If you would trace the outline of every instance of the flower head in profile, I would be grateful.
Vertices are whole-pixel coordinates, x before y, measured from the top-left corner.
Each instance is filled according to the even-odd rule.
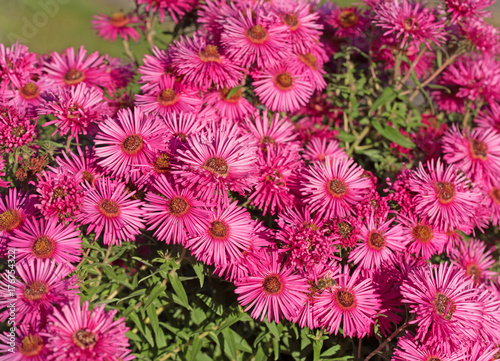
[[[166,51],[162,50],[157,47],[152,48],[153,55],[145,54],[143,60],[143,64],[139,66],[137,71],[140,75],[140,80],[139,78],[138,83],[146,85],[142,87],[148,88],[152,86],[159,85],[160,79],[167,80],[168,77],[173,76],[173,69],[171,65],[171,60],[168,56]]]
[[[170,14],[175,23],[178,23],[185,14],[187,12],[191,11],[196,4],[197,4],[197,0],[136,0],[138,5],[145,4],[146,11],[159,12],[161,22],[163,22],[165,18],[166,13]]]
[[[3,43],[0,43],[0,79],[6,78],[12,82],[16,82],[19,83],[26,79],[28,74],[34,73],[36,71],[35,67],[37,56],[35,53],[30,52],[27,46],[17,41],[7,48]]]
[[[448,12],[451,16],[451,22],[457,22],[458,20],[470,18],[478,18],[483,17],[488,15],[488,12],[484,10],[486,8],[490,6],[495,3],[495,0],[444,0]]]
[[[284,147],[288,144],[294,143],[296,139],[296,135],[293,131],[293,123],[286,117],[280,118],[280,114],[275,114],[272,118],[268,116],[267,112],[263,112],[262,117],[259,113],[255,113],[252,117],[245,118],[245,125],[252,137],[255,145],[261,147],[264,151],[271,147]]]
[[[498,273],[491,270],[496,261],[492,256],[493,249],[488,249],[487,245],[481,241],[473,238],[472,238],[467,242],[462,240],[459,244],[457,248],[454,249],[450,261],[464,271],[466,275],[472,277],[477,285],[478,284],[493,279],[498,276]]]
[[[118,36],[126,41],[130,39],[136,41],[140,39],[140,35],[134,27],[141,23],[141,19],[136,15],[132,13],[126,14],[122,11],[117,11],[110,16],[103,14],[95,15],[91,22],[93,28],[97,31],[98,35],[105,39],[105,40],[116,41]]]
[[[313,85],[314,90],[321,91],[327,86],[326,82],[324,78],[326,72],[323,67],[328,58],[323,48],[318,45],[317,47],[305,52],[301,52],[294,55],[287,61],[291,67],[296,69],[295,72],[299,74],[303,74],[305,79]]]

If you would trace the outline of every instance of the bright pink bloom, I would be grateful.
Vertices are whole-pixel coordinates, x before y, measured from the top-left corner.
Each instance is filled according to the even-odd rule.
[[[481,19],[470,18],[461,23],[460,26],[461,31],[465,38],[475,45],[478,50],[485,54],[494,56],[500,53],[500,36],[499,29]]]
[[[29,79],[19,83],[13,81],[14,89],[12,90],[7,90],[5,93],[5,99],[9,99],[8,103],[18,110],[19,113],[25,113],[31,116],[36,115],[37,109],[42,102],[43,101],[42,94],[52,89],[52,85],[48,82],[43,80],[39,81],[34,81]]]
[[[329,220],[326,225],[331,233],[330,236],[335,242],[339,243],[342,248],[353,248],[358,241],[360,232],[361,232],[362,223],[357,217],[353,216],[349,216],[345,217],[335,217]]]
[[[105,40],[116,41],[118,36],[122,38],[126,41],[128,41],[129,37],[134,41],[140,40],[140,35],[133,26],[139,24],[142,22],[140,18],[132,13],[126,14],[122,11],[113,13],[110,17],[104,14],[95,15],[91,21],[93,28],[97,31],[99,36],[103,37]]]
[[[369,22],[365,12],[361,8],[355,7],[347,7],[343,8],[335,7],[331,12],[326,19],[327,23],[333,27],[335,36],[339,38],[353,38],[361,36],[367,29]]]
[[[343,148],[340,147],[339,143],[335,140],[330,140],[317,138],[313,138],[308,142],[304,151],[302,155],[305,160],[311,162],[325,162],[326,157],[329,157],[331,161],[336,158],[343,159],[347,159],[348,157]]]
[[[26,324],[20,324],[16,326],[17,336],[14,341],[17,346],[12,353],[12,347],[10,344],[12,341],[12,334],[5,332],[0,335],[0,361],[46,361],[51,353],[47,347],[48,339],[44,335],[40,334],[39,326],[32,327],[32,325]]]
[[[8,193],[5,197],[0,197],[0,255],[2,255],[5,247],[10,236],[15,230],[23,226],[24,222],[28,219],[34,216],[34,199],[31,198],[18,191],[14,188],[9,188]]]
[[[139,66],[137,72],[141,74],[140,78],[138,82],[142,84],[148,84],[142,87],[150,87],[155,85],[159,85],[161,78],[165,81],[171,76],[173,76],[173,69],[171,66],[171,59],[167,56],[167,52],[165,50],[161,50],[157,47],[152,48],[153,55],[145,54],[143,60],[143,65]]]
[[[486,184],[485,189],[487,195],[485,198],[485,202],[484,206],[490,213],[490,217],[491,221],[494,226],[500,226],[500,181],[497,181],[491,184]]]
[[[448,12],[451,16],[451,21],[455,22],[458,20],[476,17],[483,17],[488,15],[488,12],[483,9],[490,6],[495,3],[495,0],[444,0]]]
[[[181,142],[185,143],[188,138],[194,134],[197,134],[206,126],[204,117],[200,117],[193,113],[186,113],[182,112],[178,113],[174,112],[166,115],[164,122],[166,130],[171,136]]]
[[[0,144],[7,154],[14,148],[22,147],[32,142],[36,136],[36,118],[35,122],[31,121],[27,115],[19,112],[14,108],[9,107],[2,109],[0,116]]]
[[[2,157],[0,157],[0,177],[5,176],[5,159]],[[10,181],[6,181],[0,178],[0,188],[9,188],[11,183]],[[1,239],[1,235],[0,237]]]
[[[249,101],[243,97],[243,88],[240,88],[229,97],[230,89],[224,88],[220,90],[208,92],[205,95],[204,101],[218,111],[221,117],[237,120],[240,120],[249,115],[255,112],[255,109]]]
[[[479,113],[475,121],[479,127],[483,128],[492,129],[498,133],[500,133],[500,105],[495,102],[487,105],[484,111]]]
[[[32,74],[36,72],[35,66],[36,62],[36,54],[29,52],[28,47],[17,41],[9,47],[5,47],[4,43],[0,43],[0,80],[7,77],[10,81],[20,83],[26,80]]]
[[[297,136],[293,131],[293,123],[286,117],[280,118],[280,114],[276,114],[270,119],[266,111],[261,116],[259,113],[255,113],[253,117],[245,119],[245,125],[252,137],[255,145],[260,147],[265,150],[271,147],[285,146],[288,144],[292,143],[296,140]]]
[[[407,243],[407,252],[417,257],[420,257],[428,261],[431,257],[442,253],[447,242],[447,235],[432,223],[424,219],[419,220],[416,216],[409,214],[406,216],[400,214],[398,218],[399,221],[404,227],[403,235]]]
[[[81,147],[77,146],[78,155],[77,155],[70,151],[62,152],[62,157],[59,156],[55,159],[59,167],[67,170],[74,174],[78,174],[81,173],[83,187],[93,187],[97,179],[101,177],[102,169],[97,163],[98,159],[96,158],[94,150],[86,147],[84,152]]]
[[[433,343],[421,344],[418,338],[414,338],[409,335],[400,338],[397,345],[400,348],[395,350],[394,356],[391,361],[429,361],[433,360],[448,361],[463,361],[463,353],[455,353],[451,354],[442,348],[432,344]]]
[[[486,245],[482,241],[471,238],[468,242],[464,241],[460,242],[458,247],[454,249],[451,259],[451,262],[463,270],[467,276],[471,276],[474,280],[476,284],[482,283],[487,280],[491,280],[498,276],[498,273],[491,270],[491,269],[495,263],[495,259],[491,256],[494,248],[488,250]]]
[[[298,53],[293,56],[288,62],[292,68],[296,68],[295,73],[304,74],[305,79],[311,84],[312,82],[314,90],[321,91],[327,86],[325,79],[324,81],[325,70],[323,69],[324,63],[328,58],[324,50],[318,45],[317,47],[312,49],[308,52]]]
[[[146,11],[159,12],[161,22],[163,22],[165,18],[165,13],[168,12],[176,24],[178,23],[186,12],[190,12],[197,3],[197,0],[136,0],[138,5],[146,4]]]

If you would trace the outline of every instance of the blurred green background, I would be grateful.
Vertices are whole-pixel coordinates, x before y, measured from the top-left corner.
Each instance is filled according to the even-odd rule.
[[[60,51],[70,46],[78,47],[82,44],[90,51],[98,51],[115,56],[124,56],[122,45],[120,41],[114,42],[107,42],[98,37],[90,26],[90,21],[93,15],[100,13],[110,14],[115,11],[122,9],[126,11],[134,8],[134,0],[0,0],[0,42],[10,45],[16,39],[29,46],[30,50],[41,54],[53,51]],[[147,48],[146,44],[139,45],[131,44],[132,51],[137,54],[143,53]],[[352,3],[361,3],[360,0],[341,0],[336,2],[343,7]],[[499,15],[500,4],[495,4],[492,8],[493,12]],[[499,16],[494,19],[490,19],[495,25],[499,25]]]

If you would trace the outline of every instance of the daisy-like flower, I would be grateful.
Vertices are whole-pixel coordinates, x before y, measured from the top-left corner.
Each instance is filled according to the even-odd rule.
[[[81,173],[83,185],[86,187],[88,185],[92,187],[97,179],[101,176],[102,168],[97,163],[98,160],[93,149],[87,148],[83,151],[82,151],[81,147],[77,146],[78,155],[70,151],[62,152],[62,157],[59,156],[55,159],[59,167],[66,169],[75,174]]]
[[[255,158],[255,147],[249,142],[249,134],[242,135],[237,125],[226,125],[220,126],[212,125],[203,133],[194,135],[188,138],[186,149],[178,149],[178,159],[184,164],[173,172],[175,176],[183,185],[194,187],[202,199],[207,199],[224,194],[227,189],[243,194],[250,186],[253,181]]]
[[[110,17],[104,14],[95,15],[91,21],[93,28],[97,31],[99,36],[103,37],[105,40],[116,41],[118,36],[122,38],[126,41],[128,41],[129,37],[134,41],[140,40],[140,35],[133,25],[141,24],[141,19],[136,15],[132,13],[126,14],[122,11],[113,13]]]
[[[14,90],[6,90],[4,97],[9,100],[9,104],[18,109],[21,113],[25,113],[28,115],[35,115],[39,106],[43,101],[42,94],[51,89],[52,87],[49,81],[33,81],[30,79],[19,83],[13,82]]]
[[[9,188],[8,193],[5,197],[0,197],[0,248],[4,246],[12,233],[23,226],[24,222],[28,219],[33,217],[35,209],[34,206],[34,199],[30,198],[22,193],[17,191],[15,188]]]
[[[296,73],[303,74],[308,81],[314,85],[314,90],[321,91],[326,87],[326,82],[324,79],[325,70],[323,69],[324,63],[328,58],[324,50],[319,45],[306,52],[297,53],[288,62],[290,66],[296,69]]]
[[[409,334],[404,337],[399,338],[397,346],[400,349],[395,349],[393,361],[463,361],[465,356],[461,353],[455,353],[451,354],[442,348],[431,343],[423,344],[420,343],[418,338],[412,338]]]
[[[98,126],[100,129],[95,138],[95,142],[96,146],[95,151],[97,157],[101,158],[98,164],[118,178],[132,179],[134,181],[138,179],[140,175],[138,166],[151,163],[158,150],[162,150],[166,148],[166,130],[159,117],[152,114],[145,114],[141,109],[136,107],[133,112],[129,109],[123,109],[118,112],[116,119],[108,118]]]
[[[7,308],[12,302],[12,297],[6,297],[14,293],[15,297],[16,323],[34,324],[37,320],[45,323],[47,315],[51,313],[54,307],[59,307],[67,303],[72,299],[77,297],[78,289],[77,280],[77,276],[66,278],[71,270],[65,265],[56,266],[55,260],[48,260],[36,259],[32,262],[19,262],[16,266],[16,271],[19,277],[14,283],[10,282],[6,274],[3,275],[3,280],[0,281],[0,308],[6,308],[6,310],[0,316],[3,322],[10,316],[10,308]]]
[[[78,136],[82,134],[86,135],[96,129],[96,124],[104,119],[110,112],[101,90],[95,87],[91,87],[84,83],[81,83],[76,86],[69,88],[59,88],[57,93],[54,93],[46,97],[46,101],[38,108],[38,113],[42,115],[53,115],[55,119],[47,121],[43,126],[56,125],[56,129],[52,136],[58,132],[62,135],[69,134],[70,138],[75,138],[79,142]]]
[[[306,148],[303,152],[302,156],[306,160],[310,162],[325,162],[326,157],[329,157],[331,162],[334,158],[345,159],[349,159],[343,148],[341,148],[337,141],[317,138],[313,138],[312,140],[307,143]]]
[[[475,46],[482,53],[494,56],[500,53],[500,33],[498,28],[488,23],[481,19],[470,18],[460,24],[460,29],[465,38]]]
[[[481,305],[475,300],[476,290],[473,286],[473,280],[464,276],[462,270],[448,263],[441,263],[437,266],[426,266],[418,268],[411,272],[401,286],[402,302],[408,304],[411,312],[416,318],[409,323],[418,325],[416,336],[423,343],[432,338],[438,339],[445,344],[453,345],[466,335],[472,336],[479,327],[482,320],[482,312]]]
[[[18,261],[27,260],[29,263],[36,259],[52,259],[57,265],[65,265],[71,269],[75,268],[71,263],[79,262],[81,258],[81,239],[79,238],[80,232],[73,223],[59,224],[57,218],[43,219],[38,220],[33,217],[27,219],[22,227],[15,230],[13,235],[11,235],[9,245],[16,248]]]
[[[387,219],[387,213],[385,217],[377,222],[372,216],[365,220],[365,225],[361,230],[360,237],[361,243],[355,246],[349,256],[349,260],[363,269],[367,269],[380,268],[382,264],[389,265],[394,262],[395,253],[404,251],[407,242],[403,236],[403,230],[400,224],[393,224],[393,219]]]
[[[31,121],[26,115],[26,114],[18,112],[15,108],[7,107],[0,112],[0,148],[4,149],[6,153],[9,153],[12,149],[24,146],[32,142],[35,137],[36,127],[36,122]]]
[[[280,114],[276,114],[270,119],[266,111],[261,116],[259,113],[255,113],[253,117],[245,119],[245,125],[252,136],[255,145],[261,147],[265,150],[271,147],[276,147],[280,146],[282,147],[295,141],[297,136],[293,131],[293,123],[286,117],[280,118]]]
[[[364,170],[351,159],[342,159],[336,158],[332,160],[327,156],[324,163],[312,163],[304,175],[305,179],[301,192],[304,197],[304,202],[309,202],[312,211],[316,211],[328,218],[335,217],[343,217],[352,214],[354,204],[361,201],[365,198],[367,191],[370,187],[370,180],[362,176]]]
[[[418,169],[412,173],[409,183],[411,191],[416,193],[414,198],[416,214],[421,218],[426,218],[438,228],[443,230],[471,224],[471,216],[475,214],[475,210],[479,203],[482,197],[481,193],[469,189],[464,173],[458,173],[457,169],[454,165],[444,166],[438,158],[438,162],[428,161],[426,169],[422,163],[420,163]]]
[[[166,51],[162,50],[157,47],[152,48],[153,55],[145,54],[143,60],[143,65],[139,66],[137,71],[140,75],[139,83],[147,85],[144,87],[151,87],[155,85],[159,85],[161,79],[168,80],[166,79],[173,75],[173,69],[171,66],[171,60],[168,56]]]
[[[194,134],[198,134],[205,125],[206,118],[200,117],[196,115],[198,114],[181,112],[179,113],[174,112],[169,114],[163,119],[167,131],[173,137],[182,142],[185,143],[188,137],[192,136]]]
[[[82,186],[82,173],[73,174],[70,170],[61,167],[53,168],[49,171],[43,171],[41,175],[37,175],[39,179],[36,190],[38,194],[38,202],[36,206],[40,211],[43,216],[47,217],[64,219],[73,217],[79,212],[82,202],[84,194],[84,190]]]
[[[181,41],[174,41],[174,44],[169,48],[169,53],[173,68],[178,75],[182,76],[182,81],[196,88],[203,89],[210,88],[213,84],[217,89],[237,87],[243,78],[242,68],[227,58],[223,50],[219,48],[211,42],[205,34],[199,32],[193,34],[193,39],[186,37],[181,37]]]
[[[319,319],[319,326],[325,328],[330,334],[334,333],[336,335],[342,326],[344,337],[364,337],[370,330],[371,324],[375,322],[375,317],[381,307],[381,303],[379,297],[376,293],[371,278],[366,278],[360,281],[360,270],[356,269],[351,276],[348,269],[347,265],[342,272],[335,279],[337,285],[330,290],[325,291],[319,296],[314,304],[316,314]]]
[[[195,198],[195,194],[187,188],[179,189],[178,185],[174,187],[169,183],[166,177],[159,177],[154,184],[154,188],[160,195],[150,192],[146,193],[146,205],[142,208],[147,212],[146,217],[149,230],[156,229],[154,235],[159,241],[164,241],[168,244],[173,243],[185,244],[188,237],[194,237],[201,233],[204,227],[204,223],[208,222],[208,212],[203,208],[205,204]]]
[[[407,243],[407,251],[412,254],[425,260],[429,260],[433,256],[442,253],[447,243],[447,236],[445,232],[439,229],[432,223],[424,219],[419,220],[416,216],[409,214],[406,216],[400,214],[398,218],[399,222],[404,226],[403,235]]]
[[[272,111],[294,111],[307,104],[313,93],[313,86],[308,80],[305,72],[301,72],[299,68],[279,63],[273,66],[265,68],[255,77],[256,79],[253,83],[255,93],[263,104]]]
[[[134,358],[130,353],[128,340],[125,334],[129,329],[125,326],[125,318],[113,320],[118,310],[104,311],[104,304],[91,309],[87,300],[81,305],[78,299],[59,309],[55,309],[54,314],[49,316],[48,332],[43,334],[50,339],[46,346],[53,353],[49,360],[61,360],[65,359],[77,361],[84,361],[93,360],[97,361],[114,360],[130,360]]]
[[[243,257],[243,252],[250,248],[251,243],[250,237],[253,232],[253,223],[246,209],[238,206],[236,202],[229,203],[227,200],[226,204],[217,204],[213,210],[208,214],[208,221],[203,221],[203,225],[200,229],[199,235],[191,237],[187,239],[186,246],[196,258],[207,264],[214,264],[218,266],[237,261]]]
[[[454,22],[458,20],[470,18],[477,17],[477,18],[486,16],[489,13],[483,9],[490,6],[494,4],[495,0],[444,0],[448,12],[451,16],[451,21]]]
[[[253,267],[249,276],[235,282],[236,287],[235,292],[238,296],[239,303],[245,308],[245,312],[252,308],[251,317],[262,321],[267,317],[268,322],[274,320],[277,324],[282,316],[289,320],[295,317],[302,308],[307,300],[308,285],[307,280],[293,273],[294,267],[282,266],[275,251],[271,255],[265,254],[264,258],[257,264]]]
[[[312,48],[316,47],[322,33],[323,25],[319,24],[319,17],[318,13],[310,11],[310,4],[305,2],[299,2],[280,11],[278,15],[282,23],[288,27],[288,43],[291,44],[293,52],[306,52]]]
[[[423,43],[431,50],[431,42],[440,45],[445,41],[444,30],[445,19],[437,19],[433,12],[422,3],[415,3],[410,0],[394,0],[390,1],[384,1],[373,8],[374,14],[373,23],[377,25],[385,31],[382,35],[386,36],[390,34],[400,41],[400,48],[403,49],[406,44],[413,44],[418,45]]]
[[[229,57],[237,64],[246,68],[255,63],[261,68],[266,68],[282,60],[289,52],[287,43],[288,33],[287,35],[288,26],[284,25],[270,24],[264,20],[260,11],[252,13],[251,9],[246,9],[246,11],[239,12],[233,16],[226,18],[223,27],[221,38],[222,43]]]
[[[444,159],[448,163],[453,163],[459,168],[466,173],[468,177],[474,182],[480,183],[493,181],[500,178],[500,134],[491,129],[479,128],[468,129],[462,133],[457,126],[454,124],[442,138]]]
[[[29,74],[35,73],[35,67],[37,55],[29,51],[28,47],[17,41],[9,47],[5,47],[3,43],[0,44],[0,79],[8,78],[10,81],[20,83],[27,78]]]
[[[105,65],[102,56],[97,52],[93,53],[87,58],[87,52],[82,45],[76,53],[74,48],[68,48],[61,54],[54,52],[51,55],[51,60],[45,63],[44,71],[48,79],[52,81],[54,86],[73,86],[83,82],[90,86],[98,87],[105,86],[109,81],[109,76],[106,71]]]
[[[487,250],[487,246],[482,241],[471,238],[468,242],[462,240],[457,248],[455,248],[451,259],[452,263],[456,265],[463,270],[467,276],[471,276],[474,280],[476,284],[482,283],[499,275],[495,272],[490,270],[496,261],[492,256],[492,250]]]
[[[465,361],[492,361],[496,360],[500,358],[500,350],[498,347],[494,347],[494,345],[488,344],[484,345],[479,343],[476,343],[471,347],[469,359],[468,357]]]
[[[96,239],[103,233],[103,242],[107,245],[120,245],[124,241],[134,240],[136,235],[140,234],[140,229],[144,229],[144,225],[142,219],[143,213],[140,207],[142,203],[140,200],[134,200],[130,198],[134,195],[125,190],[125,184],[115,182],[103,177],[97,180],[94,188],[90,190],[85,196],[81,210],[76,220],[84,224],[89,224],[87,235],[95,229]]]
[[[39,330],[39,326],[33,327],[27,324],[16,324],[17,337],[13,337],[12,333],[5,332],[0,335],[0,361],[47,361],[51,353],[47,347],[48,340],[46,336],[41,334]],[[11,344],[14,340],[16,346],[13,353]]]
[[[340,244],[342,248],[353,248],[357,242],[361,231],[362,222],[355,216],[348,216],[346,217],[335,217],[329,220],[326,225],[330,233],[329,237]]]
[[[145,4],[148,12],[151,10],[159,13],[161,22],[163,22],[165,18],[165,13],[168,12],[176,24],[178,23],[185,13],[190,12],[197,3],[197,0],[136,0],[138,5]]]
[[[329,25],[333,26],[335,35],[339,38],[354,38],[362,35],[369,23],[368,18],[361,8],[355,7],[349,7],[341,8],[335,7],[326,20]]]
[[[206,92],[204,99],[204,102],[216,109],[221,117],[237,120],[240,120],[249,115],[255,112],[255,109],[249,101],[243,97],[243,93],[244,89],[242,88],[237,89],[234,93],[229,96],[231,89],[224,88],[217,91]]]
[[[202,101],[195,90],[179,83],[170,75],[159,80],[159,84],[150,85],[142,95],[136,95],[136,104],[145,112],[149,112],[165,116],[172,112],[193,112],[201,105]]]
[[[500,105],[496,102],[487,105],[483,111],[479,113],[475,121],[479,127],[483,128],[492,129],[498,133],[500,133]]]
[[[500,226],[500,181],[496,180],[498,181],[485,185],[485,190],[487,194],[485,198],[485,202],[484,207],[490,211],[490,217],[491,221],[494,226]]]

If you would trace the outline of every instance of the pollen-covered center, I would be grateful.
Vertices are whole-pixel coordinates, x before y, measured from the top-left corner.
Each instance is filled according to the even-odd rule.
[[[168,208],[170,212],[170,214],[177,216],[181,216],[185,214],[189,211],[190,206],[186,200],[182,197],[173,197],[168,203]]]
[[[156,172],[162,174],[168,173],[170,169],[170,156],[166,153],[161,153],[153,162],[153,167],[155,171]]]
[[[347,190],[347,188],[346,183],[339,179],[334,179],[329,181],[327,187],[327,191],[333,196],[338,198],[342,197],[346,194]]]
[[[258,44],[262,44],[267,41],[268,37],[268,33],[262,25],[258,24],[247,30],[246,35],[249,40],[253,43]]]
[[[224,239],[227,235],[228,231],[227,227],[223,222],[219,221],[213,221],[209,229],[209,232],[212,237],[218,239]]]
[[[226,176],[228,175],[229,167],[227,163],[223,158],[217,157],[212,157],[207,160],[204,164],[203,168],[204,168],[212,173],[214,173],[221,176]]]
[[[230,103],[237,103],[240,99],[242,96],[243,89],[241,88],[239,89],[233,94],[229,97],[228,97],[230,90],[231,89],[224,88],[219,91],[219,93],[222,99]]]
[[[263,282],[263,289],[269,294],[274,294],[279,292],[282,288],[282,284],[278,277],[274,275],[272,275],[266,277]]]
[[[473,159],[479,159],[483,161],[487,161],[488,151],[488,147],[486,143],[482,141],[478,140],[472,140],[470,141],[469,142],[469,147],[471,155]]]
[[[118,217],[121,213],[121,207],[119,203],[114,200],[110,199],[104,199],[98,204],[98,208],[101,214],[108,218],[114,218]]]
[[[32,252],[36,257],[41,258],[46,258],[51,257],[54,252],[55,248],[55,242],[47,236],[43,235],[41,235],[37,237],[33,243],[32,248]]]
[[[122,150],[127,154],[130,155],[134,155],[138,153],[143,149],[144,143],[142,137],[134,134],[134,135],[127,136],[123,141],[121,145]]]
[[[11,135],[18,138],[27,133],[26,129],[22,126],[18,126],[16,127],[11,128]]]
[[[54,189],[52,197],[54,199],[62,198],[66,196],[66,191],[61,187],[59,186]]]
[[[438,194],[439,201],[443,204],[445,204],[450,203],[453,199],[455,195],[455,187],[453,183],[447,182],[437,182],[435,186],[436,190]]]
[[[31,82],[26,84],[21,88],[19,92],[21,96],[25,99],[29,100],[32,99],[37,98],[39,94],[38,87],[35,83]]]
[[[285,72],[276,76],[276,84],[279,89],[284,90],[288,90],[292,88],[293,86],[293,79],[290,73],[286,72]]]
[[[433,356],[428,358],[424,361],[442,361],[441,358]]]
[[[96,344],[97,342],[97,336],[92,332],[87,331],[84,329],[79,329],[73,334],[72,338],[75,345],[82,348],[87,348]]]
[[[110,23],[115,27],[116,27],[120,28],[125,26],[130,22],[130,18],[120,11],[121,12],[116,12],[111,15],[110,19]]]
[[[95,181],[95,179],[94,175],[90,172],[86,170],[85,169],[82,173],[82,179],[86,181],[90,184],[93,185]]]
[[[21,224],[22,220],[22,216],[21,215],[17,210],[13,209],[9,209],[0,214],[0,231],[5,231],[10,232],[17,228]]]
[[[316,70],[318,69],[318,65],[316,56],[311,53],[307,53],[305,54],[299,54],[298,56],[301,61],[310,68],[314,70]]]
[[[482,275],[481,268],[475,263],[470,263],[466,268],[466,273],[468,276],[472,276],[476,282],[477,283],[479,283]]]
[[[299,26],[300,24],[299,19],[297,14],[289,13],[284,16],[283,22],[287,25],[288,25],[290,30],[296,30]]]
[[[276,142],[274,138],[268,135],[264,135],[260,140],[260,143],[263,144],[276,144]]]
[[[85,74],[81,71],[73,68],[68,71],[65,74],[63,78],[64,82],[68,85],[75,85],[80,83],[85,80]]]
[[[23,356],[30,357],[36,356],[40,354],[44,347],[43,339],[39,335],[35,335],[29,334],[28,336],[24,337],[19,346],[19,351]]]
[[[168,88],[159,93],[157,100],[162,106],[169,106],[173,105],[178,102],[178,97],[174,89]]]
[[[354,228],[347,222],[345,221],[343,221],[338,224],[338,229],[343,238],[345,238],[349,237],[351,233]]]
[[[214,62],[221,63],[221,57],[218,51],[217,46],[211,45],[207,45],[205,49],[201,50],[199,54],[200,59],[204,62]]]
[[[494,187],[489,192],[490,197],[494,200],[496,204],[500,205],[500,188]]]
[[[350,308],[354,305],[355,301],[355,300],[354,296],[352,292],[347,290],[338,290],[335,296],[337,303],[340,307],[344,309],[348,309]]]
[[[414,238],[422,243],[428,243],[433,237],[433,233],[432,229],[429,225],[419,224],[412,228],[412,235]]]
[[[416,20],[413,16],[410,17],[405,19],[404,22],[404,27],[406,31],[411,31],[420,29],[419,28],[419,26]]]
[[[340,12],[339,17],[339,22],[342,28],[349,28],[353,27],[357,24],[359,20],[359,17],[353,10],[347,9]]]
[[[385,245],[385,239],[383,235],[377,232],[373,231],[369,233],[368,240],[368,246],[373,249],[377,250],[381,250]]]
[[[23,290],[23,294],[26,299],[30,301],[33,301],[42,299],[48,292],[49,291],[47,285],[43,282],[37,281],[35,281],[31,283]]]
[[[433,303],[435,311],[446,320],[451,320],[451,319],[453,315],[456,310],[456,306],[454,302],[449,298],[443,294],[439,293],[437,293]]]

